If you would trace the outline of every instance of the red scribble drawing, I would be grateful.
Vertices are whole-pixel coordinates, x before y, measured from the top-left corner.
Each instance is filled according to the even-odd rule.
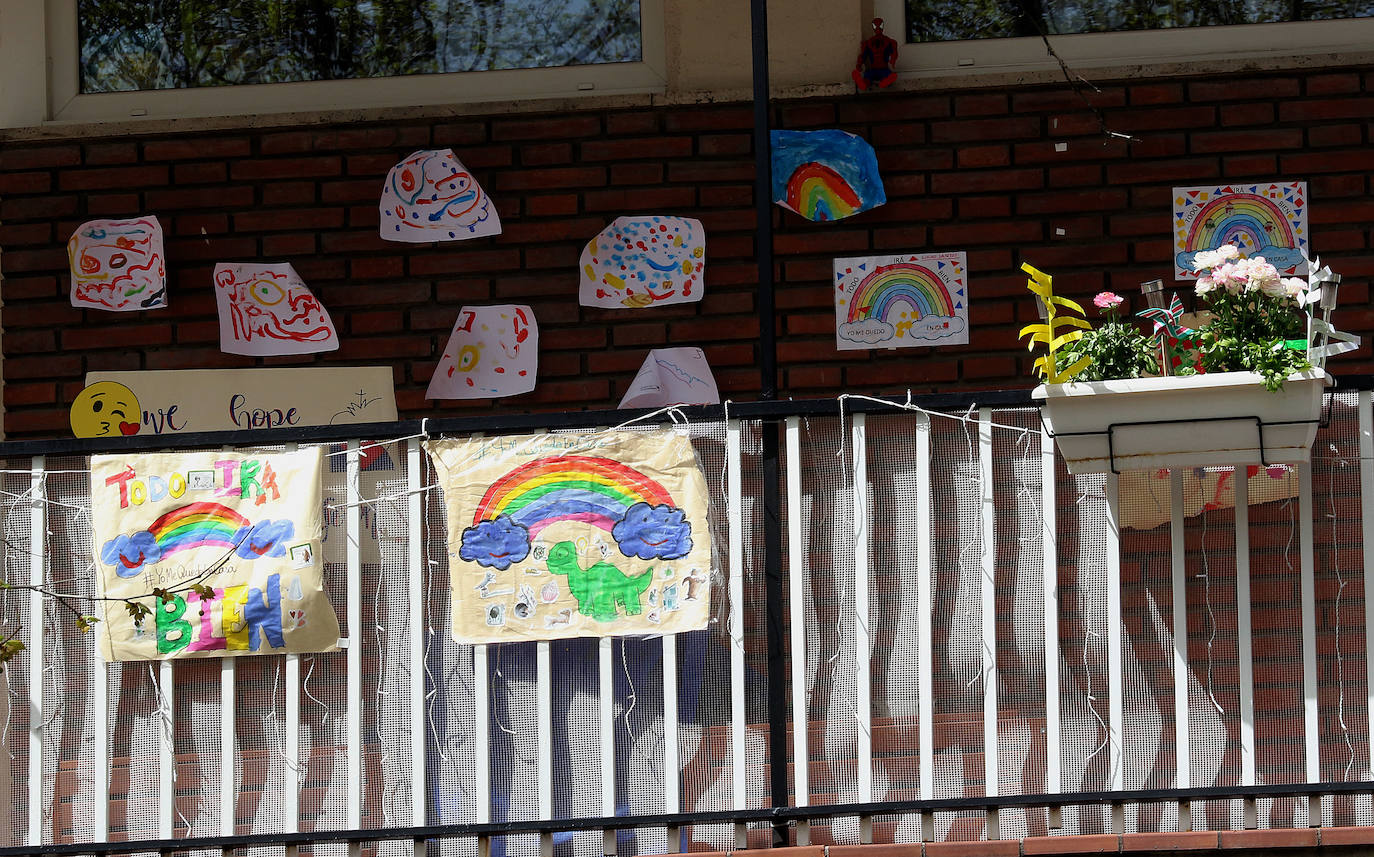
[[[118,311],[132,311],[161,308],[167,306],[165,260],[162,231],[155,216],[127,220],[97,220],[82,224],[71,237],[67,245],[72,280],[71,301],[73,306]]]
[[[340,346],[330,315],[289,263],[269,264],[218,264],[214,275],[221,333],[221,350],[227,353],[250,355],[283,355],[312,353],[335,350]]]
[[[379,207],[381,237],[386,240],[414,243],[457,240],[501,234],[500,219],[490,198],[450,149],[417,151],[391,169],[382,191]]]

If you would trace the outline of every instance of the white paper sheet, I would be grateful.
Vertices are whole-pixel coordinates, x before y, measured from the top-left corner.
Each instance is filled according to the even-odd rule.
[[[710,367],[702,350],[693,346],[651,350],[620,404],[619,408],[658,407],[676,404],[718,404],[720,400],[718,389]]]
[[[72,235],[67,245],[71,275],[71,302],[73,306],[115,311],[134,311],[163,308],[167,305],[166,290],[165,255],[162,230],[156,217],[149,216],[126,220],[95,220],[84,223]]]
[[[472,175],[449,149],[416,151],[389,171],[380,199],[380,236],[385,240],[412,243],[459,240],[500,234],[502,230],[499,216],[490,198]]]
[[[672,216],[646,215],[618,218],[594,237],[583,249],[579,265],[580,277],[579,301],[581,305],[611,308],[642,308],[650,306],[699,301],[704,294],[705,232],[700,220]]]

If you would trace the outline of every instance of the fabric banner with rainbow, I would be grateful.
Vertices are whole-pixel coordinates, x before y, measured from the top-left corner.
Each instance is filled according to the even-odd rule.
[[[705,628],[710,616],[712,545],[707,519],[708,487],[688,437],[676,432],[607,432],[588,435],[553,434],[429,441],[425,446],[437,470],[447,512],[453,635],[460,644],[674,633]]]
[[[1196,279],[1198,275],[1192,268],[1197,251],[1212,250],[1228,244],[1234,245],[1247,257],[1261,256],[1286,277],[1307,274],[1308,224],[1307,185],[1304,181],[1280,182],[1251,183],[1173,188],[1173,217],[1175,244],[1175,279],[1180,280]]]
[[[100,455],[91,457],[91,521],[99,594],[106,599],[103,620],[96,627],[98,649],[107,661],[121,661],[331,651],[339,645],[339,620],[322,584],[321,451],[314,449],[282,454],[216,452]]]
[[[966,344],[968,340],[968,287],[966,254],[962,252],[933,253],[835,259],[833,266],[836,314],[836,348],[844,350]]]

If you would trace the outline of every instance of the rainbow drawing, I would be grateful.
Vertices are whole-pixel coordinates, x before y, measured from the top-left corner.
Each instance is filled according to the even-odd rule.
[[[867,142],[856,136],[840,130],[815,131],[772,131],[770,135],[772,155],[772,185],[774,202],[810,220],[817,222],[839,220],[883,204],[886,200],[874,150]]]
[[[170,554],[205,546],[233,549],[238,545],[237,535],[243,527],[251,526],[251,522],[233,509],[214,502],[197,502],[169,511],[152,522],[148,528],[164,558]]]
[[[608,458],[585,456],[556,456],[536,460],[515,468],[491,485],[474,511],[472,526],[505,515],[528,530],[531,538],[550,525],[560,521],[577,521],[587,523],[609,533],[631,506],[641,502],[654,506],[674,506],[671,496],[660,484],[634,468]]]
[[[1306,272],[1305,252],[1307,245],[1306,182],[1275,182],[1267,184],[1174,188],[1174,224],[1177,279],[1193,279],[1192,260],[1198,251],[1215,249],[1227,244],[1235,245],[1245,256],[1262,256],[1287,276]]]
[[[814,162],[809,162],[801,165],[793,172],[786,185],[786,207],[813,221],[823,221],[843,219],[859,211],[864,203],[840,174],[826,165]]]
[[[905,347],[936,344],[960,344],[967,341],[967,296],[966,255],[960,252],[836,259],[834,263],[836,299],[837,349],[851,350],[875,347]]]

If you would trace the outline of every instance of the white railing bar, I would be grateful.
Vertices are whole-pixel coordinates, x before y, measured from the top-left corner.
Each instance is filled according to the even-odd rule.
[[[601,637],[598,642],[600,740],[601,808],[603,818],[616,815],[614,678],[613,665],[613,637]],[[612,855],[616,853],[616,832],[613,828],[603,831],[603,855]]]
[[[44,778],[43,767],[45,719],[44,707],[45,631],[43,596],[38,590],[43,587],[45,566],[46,500],[45,460],[42,455],[31,458],[29,583],[34,587],[29,594],[28,676],[29,692],[28,753],[28,845],[43,845]]]
[[[236,832],[238,790],[236,780],[238,762],[237,747],[237,736],[235,720],[237,712],[236,695],[236,663],[233,657],[222,657],[220,663],[220,835],[233,836]],[[225,849],[226,854],[232,849]]]
[[[662,638],[663,658],[664,799],[664,812],[677,813],[685,810],[681,805],[681,776],[676,635],[666,635]],[[672,853],[679,849],[680,829],[674,825],[666,828],[667,852]]]
[[[802,485],[799,417],[788,417],[785,424],[786,492],[788,532],[790,632],[791,654],[791,689],[793,718],[794,804],[806,807],[809,803],[809,705],[807,697],[808,665],[805,589],[809,559],[804,553],[802,526]],[[798,846],[810,844],[809,824],[803,821],[796,827],[796,838]]]
[[[916,512],[918,600],[917,619],[918,675],[918,696],[919,794],[922,800],[934,799],[934,733],[933,678],[934,668],[932,612],[934,608],[933,593],[933,551],[931,456],[931,423],[928,415],[920,412],[915,420],[916,482]],[[919,815],[922,842],[934,841],[934,814],[922,811]]]
[[[361,599],[362,595],[360,542],[361,534],[360,511],[360,475],[359,440],[348,440],[346,452],[346,492],[345,539],[346,557],[346,622],[347,626],[346,671],[347,704],[346,713],[346,745],[348,786],[346,808],[346,823],[353,828],[361,827],[363,790],[362,743],[362,664],[363,644]],[[349,857],[361,857],[361,843],[349,843]]]
[[[980,407],[978,427],[979,483],[981,516],[980,591],[983,698],[984,783],[986,797],[997,797],[1000,793],[1000,783],[998,758],[999,732],[997,640],[996,569],[996,514],[993,479],[992,410]],[[986,811],[987,839],[992,840],[1000,839],[999,812],[994,808]]]
[[[109,831],[109,775],[111,768],[109,739],[110,731],[109,702],[109,678],[110,664],[104,661],[92,638],[90,669],[92,676],[92,729],[93,751],[95,770],[105,774],[92,777],[94,805],[92,811],[93,836],[98,841],[107,840]]]
[[[741,433],[739,420],[728,420],[727,425],[727,502],[728,514],[729,592],[728,629],[731,645],[731,735],[733,809],[747,809],[747,782],[745,664],[742,612],[744,605],[742,510]],[[747,847],[747,825],[735,824],[736,848]]]
[[[176,756],[174,744],[174,732],[176,720],[174,666],[172,661],[164,660],[158,664],[158,675],[160,703],[158,713],[159,744],[161,755],[160,765],[162,772],[159,784],[159,812],[158,829],[160,838],[167,839],[172,837],[175,805],[176,768]],[[158,604],[156,609],[161,609],[162,605]]]
[[[301,723],[301,674],[299,653],[289,652],[285,654],[285,666],[283,678],[284,708],[284,732],[283,763],[285,770],[286,783],[283,795],[283,832],[295,832],[299,831],[300,806],[300,788],[305,779],[305,771],[300,756]],[[286,846],[285,851],[286,857],[295,857],[299,849],[293,846]],[[294,452],[298,448],[295,443],[284,444],[284,452]]]
[[[1374,396],[1369,389],[1358,392],[1357,404],[1359,421],[1359,434],[1362,530],[1361,535],[1364,575],[1364,590],[1367,711],[1370,723],[1374,723],[1374,657],[1369,653],[1374,653]],[[1366,761],[1370,769],[1374,771],[1374,739],[1369,744],[1370,758]]]
[[[1171,627],[1173,642],[1172,662],[1173,678],[1176,779],[1177,788],[1189,788],[1191,784],[1191,751],[1189,717],[1189,679],[1186,571],[1186,559],[1183,478],[1181,469],[1173,468],[1170,472],[1171,510],[1170,534],[1171,540],[1171,598],[1172,612]],[[1185,800],[1178,803],[1179,831],[1192,830],[1191,802]]]
[[[552,699],[555,691],[552,674],[550,641],[542,640],[536,643],[536,740],[537,804],[540,819],[553,818],[553,769]],[[541,832],[539,836],[539,848],[541,857],[551,857],[554,843],[551,833]]]
[[[1253,642],[1251,620],[1250,555],[1249,528],[1248,469],[1243,464],[1235,468],[1234,511],[1237,604],[1238,672],[1240,716],[1241,785],[1256,785],[1253,661]],[[1243,800],[1243,816],[1246,829],[1258,828],[1257,803],[1252,797]]]
[[[851,440],[852,452],[852,488],[854,564],[855,703],[856,730],[856,767],[858,800],[865,803],[873,801],[872,760],[871,642],[869,625],[871,618],[869,609],[871,513],[867,500],[866,433],[866,415],[857,412],[852,418]],[[872,843],[872,816],[860,815],[859,843],[864,844]]]
[[[411,823],[418,826],[427,824],[427,780],[425,698],[425,632],[427,627],[423,520],[423,465],[419,438],[411,438],[407,445],[407,484],[409,489],[407,528],[409,667],[411,785]],[[424,840],[413,841],[412,857],[425,857],[426,845]]]
[[[474,811],[473,823],[488,823],[492,820],[490,763],[491,701],[491,680],[489,668],[489,648],[485,643],[472,646],[473,658],[474,721],[473,725]],[[490,857],[491,836],[478,836],[478,857]]]
[[[1298,464],[1299,482],[1299,517],[1301,566],[1302,652],[1303,674],[1305,772],[1306,782],[1311,783],[1320,782],[1319,735],[1316,648],[1316,621],[1312,469],[1309,462]],[[1308,826],[1318,827],[1322,822],[1321,797],[1313,795],[1308,798]]]
[[[1060,655],[1057,534],[1057,479],[1054,442],[1047,427],[1042,422],[1040,438],[1041,471],[1042,562],[1044,597],[1044,634],[1046,789],[1048,793],[1059,793],[1062,788],[1062,770],[1060,728]],[[1062,808],[1054,807],[1049,810],[1049,828],[1062,829]]]
[[[1122,739],[1124,728],[1123,694],[1124,690],[1121,623],[1121,593],[1119,479],[1117,474],[1107,473],[1104,488],[1107,501],[1107,569],[1106,592],[1107,600],[1108,676],[1112,677],[1107,683],[1109,702],[1108,735],[1109,769],[1109,790],[1120,790],[1124,788],[1123,746]],[[1124,805],[1113,804],[1113,833],[1124,833]]]

